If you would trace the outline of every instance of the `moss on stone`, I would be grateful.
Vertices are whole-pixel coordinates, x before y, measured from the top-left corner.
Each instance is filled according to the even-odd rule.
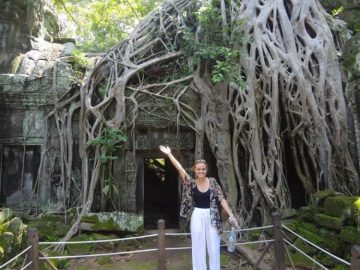
[[[286,220],[283,220],[282,223],[287,226],[291,229],[295,229],[301,226],[302,223],[299,221],[295,219],[290,219]]]
[[[28,227],[31,228],[37,228],[40,240],[45,240],[49,238],[49,236],[53,236],[56,232],[55,230],[54,223],[50,221],[39,219],[38,220],[32,221],[28,223]]]
[[[294,243],[295,246],[308,255],[312,256],[313,255],[317,253],[318,251],[317,249],[308,244],[302,240],[301,239],[297,239]]]
[[[66,225],[60,222],[56,222],[55,225],[55,235],[60,237],[65,236],[68,231],[69,231],[70,227],[70,225]]]
[[[65,225],[64,222],[64,217],[59,215],[46,215],[46,214],[38,217],[29,221],[28,226],[30,228],[37,228],[39,233],[39,238],[46,241],[49,240],[53,241],[54,240],[64,236],[68,231],[70,227],[70,225]]]
[[[341,264],[337,265],[334,265],[336,266],[332,269],[335,270],[349,270],[349,267],[345,265]]]
[[[12,210],[9,208],[5,208],[0,211],[0,224],[2,224],[6,222],[12,218],[13,214],[12,215]]]
[[[14,243],[14,237],[13,233],[9,232],[2,232],[4,233],[0,234],[0,246],[4,247],[3,248],[3,251],[6,257],[11,254],[14,248],[13,241]]]
[[[102,231],[122,231],[135,232],[139,232],[143,231],[143,216],[134,213],[120,212],[104,212],[100,213],[91,213],[83,217],[81,221],[93,224],[92,229]]]
[[[355,228],[353,227],[347,226],[341,230],[340,233],[340,239],[348,243],[355,244],[359,244],[360,242],[360,232]]]
[[[310,206],[317,208],[318,207],[323,207],[324,202],[328,197],[332,197],[335,196],[335,191],[333,190],[321,190],[323,191],[319,191],[313,194],[311,194],[310,199]]]
[[[14,236],[14,243],[13,241],[14,247],[15,249],[19,249],[22,243],[23,239],[25,239],[25,236],[26,226],[23,224],[21,219],[17,217],[16,217],[5,223],[4,224],[3,232],[11,232]]]
[[[324,208],[325,214],[330,216],[337,217],[342,217],[344,210],[348,207],[350,207],[356,202],[358,198],[356,197],[352,197],[343,195],[339,195],[341,196],[330,197],[325,200],[324,204]]]
[[[119,225],[112,219],[109,219],[101,221],[98,219],[96,223],[94,225],[94,229],[103,230],[115,231],[120,229]]]
[[[320,230],[316,225],[312,223],[302,222],[301,224],[302,228],[303,228],[316,234],[318,234]]]
[[[315,256],[314,255],[314,259],[319,262],[323,265],[327,267],[329,269],[333,269],[334,265],[335,265],[335,261],[331,257],[324,253],[320,252]]]
[[[305,207],[301,207],[299,210],[299,217],[301,221],[310,222],[314,222],[314,216],[316,212],[314,208],[307,206]]]
[[[81,219],[82,222],[91,223],[96,224],[94,223],[98,222],[98,217],[95,215],[85,215],[87,216],[83,216]]]
[[[81,244],[71,245],[67,245],[66,249],[69,253],[70,255],[89,254],[93,251],[94,251],[95,247],[94,243],[91,243],[87,244]],[[95,240],[93,236],[92,238],[92,235],[82,234],[80,235],[78,235],[72,238],[71,241],[88,241]]]
[[[65,219],[63,215],[51,214],[43,214],[40,216],[40,220],[52,222],[54,223],[59,222],[64,224],[65,223]]]
[[[295,209],[291,208],[285,208],[287,209],[282,209],[280,213],[281,214],[281,218],[284,219],[294,218],[297,214],[297,211]]]
[[[342,221],[340,218],[327,215],[323,214],[316,214],[314,218],[316,223],[321,226],[332,229],[339,230],[341,229],[342,225]]]
[[[285,220],[281,222],[290,229],[294,231],[298,231],[298,228],[301,227],[301,222],[297,220],[293,219],[289,220]],[[288,238],[292,241],[295,241],[297,238],[294,234],[290,233],[287,234]]]
[[[300,267],[302,267],[308,269],[312,269],[314,263],[312,261],[302,254],[294,249],[289,249],[293,252],[290,253],[291,259],[295,266]],[[290,262],[288,257],[286,255],[286,264],[290,266]]]
[[[315,233],[308,230],[302,227],[299,227],[296,232],[309,241],[321,247],[326,249],[331,252],[339,256],[342,256],[343,254],[344,249],[344,245],[340,240],[337,235],[336,232],[324,229],[320,229],[319,232]]]
[[[90,254],[88,253],[93,252],[96,250],[112,250],[116,247],[121,247],[121,250],[134,250],[133,246],[129,246],[131,241],[122,241],[118,242],[114,242],[97,243],[95,244],[93,243],[85,244],[69,245],[65,248],[68,250],[69,254],[75,255],[82,254]],[[76,236],[71,239],[71,241],[90,241],[99,240],[114,239],[119,238],[118,236],[110,234],[111,235],[106,235],[95,233],[91,233],[93,234],[81,234]]]
[[[0,262],[3,262],[5,256],[5,252],[3,246],[0,245]]]

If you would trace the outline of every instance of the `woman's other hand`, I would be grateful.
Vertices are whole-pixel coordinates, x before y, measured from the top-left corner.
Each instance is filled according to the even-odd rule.
[[[161,151],[167,155],[169,155],[171,153],[171,149],[167,146],[164,146],[160,145],[159,148]]]
[[[233,214],[232,216],[230,216],[228,220],[232,227],[235,227],[236,229],[240,229],[239,224],[237,220],[234,216]]]

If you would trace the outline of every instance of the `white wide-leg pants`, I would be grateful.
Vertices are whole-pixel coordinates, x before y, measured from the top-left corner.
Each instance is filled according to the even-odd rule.
[[[210,270],[220,270],[220,236],[217,230],[211,223],[210,213],[210,209],[194,208],[191,218],[191,224],[192,254],[192,260],[193,270],[206,270],[206,248],[208,253]]]

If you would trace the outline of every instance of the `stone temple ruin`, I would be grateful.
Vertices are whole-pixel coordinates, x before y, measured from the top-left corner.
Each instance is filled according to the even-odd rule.
[[[62,178],[61,149],[59,129],[52,113],[56,102],[68,93],[75,94],[80,88],[84,73],[89,72],[83,67],[79,67],[72,52],[76,50],[75,41],[67,39],[58,39],[59,28],[55,13],[44,4],[43,0],[21,1],[4,0],[0,2],[0,44],[0,203],[21,210],[39,211],[40,209],[64,212],[64,205],[69,205],[65,196]],[[190,171],[194,158],[194,151],[196,142],[194,131],[176,123],[177,115],[164,100],[151,98],[143,101],[136,119],[135,133],[127,132],[128,139],[124,146],[115,153],[117,159],[113,161],[113,176],[118,182],[118,192],[121,196],[120,201],[115,204],[124,212],[136,213],[143,218],[145,227],[152,228],[159,217],[166,218],[167,227],[177,227],[180,221],[178,217],[181,189],[176,171],[158,150],[159,144],[170,145],[181,162]],[[63,130],[72,134],[73,151],[71,180],[75,186],[80,186],[81,180],[82,161],[79,152],[79,117],[80,105],[75,102],[69,111],[60,113],[72,113],[76,117],[66,116],[73,121],[71,127],[63,127]],[[305,190],[298,176],[289,174],[295,171],[294,165],[289,161],[286,165],[290,180],[289,189],[290,193],[295,194],[292,207],[304,206]],[[181,98],[194,110],[200,110],[199,97],[194,93],[188,92]],[[204,157],[210,164],[210,175],[217,177],[216,161],[209,148],[205,144]],[[353,141],[358,141],[358,97],[354,96],[349,105],[353,107],[355,128]],[[93,67],[102,56],[88,54],[87,56]],[[353,157],[360,153],[359,146],[354,146]],[[287,160],[291,160],[290,148],[285,153]],[[92,211],[98,211],[102,208],[95,204]],[[74,190],[72,198],[78,196],[79,190]]]
[[[55,16],[51,11],[46,9],[40,1],[29,3],[22,1],[1,1],[0,6],[1,11],[0,18],[0,33],[1,38],[0,51],[0,88],[1,96],[0,101],[1,119],[3,123],[0,128],[1,146],[1,202],[13,206],[18,206],[32,199],[33,191],[36,181],[39,181],[40,201],[48,201],[49,195],[57,192],[51,190],[51,181],[56,185],[56,165],[49,175],[50,182],[37,178],[42,152],[46,151],[42,146],[47,128],[44,125],[44,120],[53,106],[54,95],[60,95],[66,91],[72,86],[71,71],[71,64],[60,62],[56,73],[58,79],[55,86],[53,85],[52,72],[55,62],[61,57],[69,56],[69,50],[74,47],[73,43],[52,43],[49,33],[55,35],[59,30]],[[55,136],[49,128],[50,141]],[[51,151],[56,152],[56,143]]]
[[[74,58],[71,53],[75,49],[74,40],[54,39],[60,31],[54,13],[39,0],[30,2],[5,0],[0,3],[0,10],[5,10],[0,15],[0,116],[1,120],[0,131],[0,202],[15,209],[47,209],[62,212],[65,199],[61,179],[61,167],[59,163],[60,147],[58,130],[54,122],[46,119],[54,107],[55,101],[69,91],[79,91],[80,86],[78,72],[74,68]],[[178,227],[181,189],[176,171],[158,150],[159,144],[170,145],[183,164],[190,169],[194,158],[195,137],[192,130],[177,126],[175,122],[168,122],[169,118],[176,119],[176,112],[167,110],[167,104],[149,99],[137,118],[136,139],[132,141],[131,134],[127,134],[128,140],[124,148],[118,151],[114,166],[113,177],[121,182],[119,193],[125,195],[121,204],[121,210],[143,215],[145,227],[153,228],[158,218],[165,218],[168,227]],[[77,151],[73,152],[78,154],[73,159],[73,182],[81,181],[81,161]],[[78,124],[74,122],[72,127],[74,148],[78,148]],[[185,97],[192,108],[199,107],[196,95]],[[210,162],[213,158],[210,150],[205,148],[205,156]],[[130,157],[134,147],[136,152],[136,160]],[[73,109],[75,114],[80,112],[78,107]],[[212,175],[216,175],[216,171],[212,171]],[[161,116],[167,114],[166,119]],[[47,139],[47,145],[43,144]]]

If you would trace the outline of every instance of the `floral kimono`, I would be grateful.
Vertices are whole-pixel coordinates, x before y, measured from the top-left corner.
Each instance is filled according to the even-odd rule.
[[[219,233],[222,233],[222,228],[220,211],[221,207],[220,203],[224,197],[221,188],[218,184],[214,178],[209,178],[210,185],[209,190],[210,188],[210,210],[211,224],[217,229]],[[183,183],[183,190],[182,201],[180,211],[180,216],[186,218],[191,214],[194,208],[193,192],[196,185],[196,181],[186,173],[186,179]]]

